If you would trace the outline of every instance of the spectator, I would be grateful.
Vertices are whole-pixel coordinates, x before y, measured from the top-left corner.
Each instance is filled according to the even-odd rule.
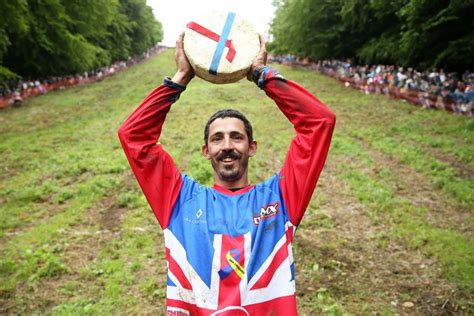
[[[420,72],[410,67],[406,69],[402,67],[382,65],[352,65],[352,63],[335,60],[323,60],[316,63],[311,63],[304,66],[318,71],[331,77],[335,77],[344,82],[345,86],[351,86],[358,89],[362,92],[367,94],[376,93],[376,94],[383,93],[388,96],[403,99],[426,108],[446,109],[461,114],[471,116],[473,108],[472,101],[472,95],[468,93],[474,90],[474,74],[467,71],[463,73],[460,80],[456,73],[446,73],[443,69]]]

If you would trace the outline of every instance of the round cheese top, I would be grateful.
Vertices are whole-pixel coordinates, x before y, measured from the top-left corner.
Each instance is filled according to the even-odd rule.
[[[197,76],[205,80],[215,83],[230,83],[235,82],[245,77],[250,68],[252,62],[259,52],[260,47],[260,43],[258,34],[250,22],[241,16],[232,12],[210,12],[210,13],[200,17],[188,23],[185,31],[184,44],[184,49],[187,57]]]

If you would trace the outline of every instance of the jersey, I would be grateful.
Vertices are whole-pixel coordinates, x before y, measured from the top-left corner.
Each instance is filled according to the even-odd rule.
[[[293,125],[296,132],[280,171],[262,183],[248,186],[237,191],[231,191],[216,184],[212,187],[205,187],[186,175],[179,172],[169,154],[157,142],[166,116],[171,106],[178,98],[183,88],[168,81],[154,90],[130,116],[119,130],[119,137],[132,169],[164,232],[167,267],[167,315],[297,315],[294,266],[292,243],[296,229],[304,214],[326,159],[335,123],[335,116],[329,109],[297,83],[285,79],[270,70],[259,84]]]

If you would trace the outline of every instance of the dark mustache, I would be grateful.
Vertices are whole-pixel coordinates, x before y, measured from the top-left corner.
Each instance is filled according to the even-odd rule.
[[[233,150],[223,150],[217,157],[218,160],[222,160],[228,158],[235,159],[239,159],[240,157],[240,155],[236,152]]]

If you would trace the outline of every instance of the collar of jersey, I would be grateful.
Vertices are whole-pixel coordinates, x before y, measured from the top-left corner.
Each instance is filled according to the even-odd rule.
[[[232,191],[228,189],[217,184],[213,184],[213,189],[217,191],[226,195],[232,195],[230,196],[236,195],[243,194],[249,191],[253,188],[254,188],[254,185],[249,185],[236,191]]]

